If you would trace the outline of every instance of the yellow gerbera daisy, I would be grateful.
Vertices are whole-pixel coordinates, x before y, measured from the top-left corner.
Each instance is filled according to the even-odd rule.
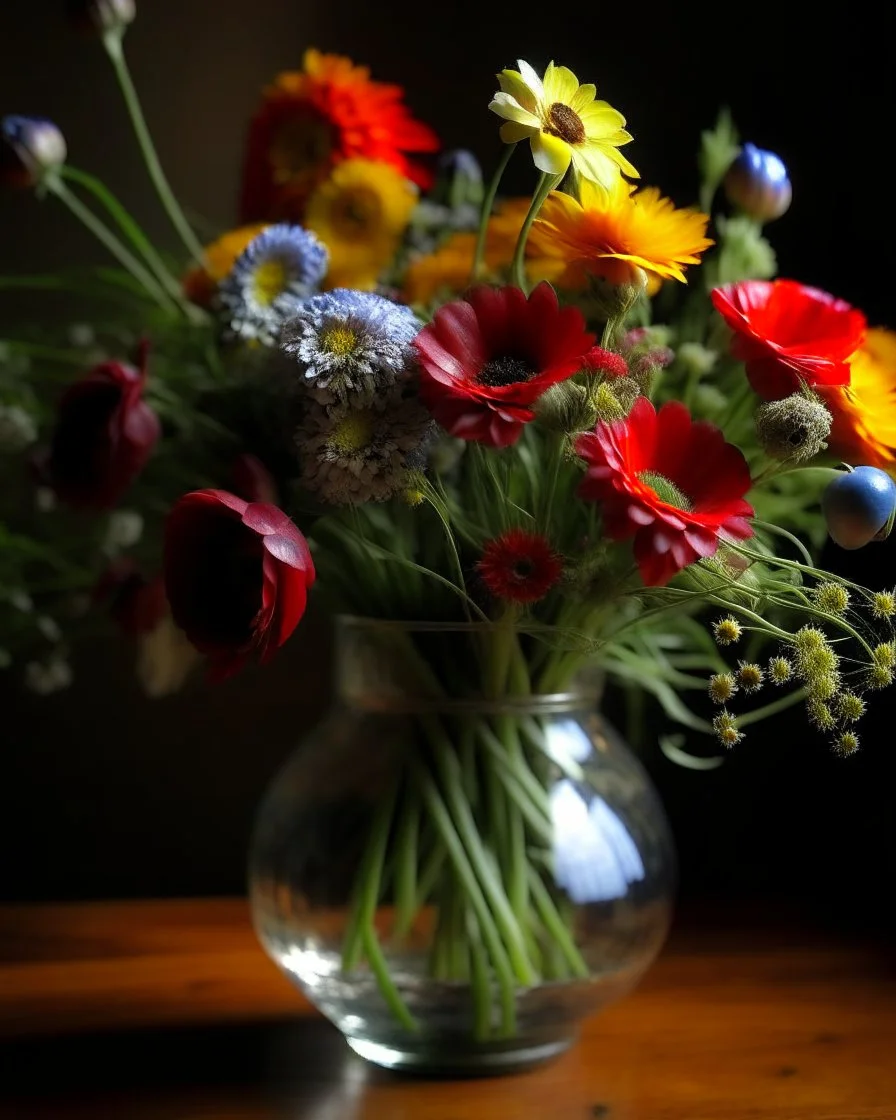
[[[699,263],[699,255],[714,243],[705,236],[709,216],[693,209],[678,209],[654,187],[635,192],[631,185],[620,177],[609,191],[603,191],[586,182],[581,184],[581,201],[567,194],[552,192],[533,226],[531,240],[533,253],[555,261],[558,266],[554,279],[561,287],[578,288],[586,286],[589,276],[600,276],[616,284],[631,283],[635,278],[635,269],[643,270],[648,276],[685,282],[684,265]]]
[[[462,231],[453,235],[433,252],[417,258],[409,264],[403,282],[403,298],[406,302],[427,305],[439,295],[451,296],[469,287],[478,234]],[[483,279],[496,279],[511,263],[517,239],[530,204],[530,198],[508,198],[496,204],[488,223],[484,253],[485,275]],[[532,282],[548,278],[540,268],[541,262],[531,262],[528,271]]]
[[[500,129],[501,139],[508,144],[529,138],[535,165],[542,171],[552,175],[563,175],[572,163],[574,170],[584,179],[610,190],[621,172],[638,179],[638,172],[619,151],[619,147],[631,141],[633,137],[624,130],[625,118],[607,102],[595,100],[596,88],[593,84],[580,85],[575,75],[567,68],[548,64],[543,81],[528,63],[518,60],[519,71],[506,69],[496,76],[501,87],[488,107],[507,122]]]
[[[199,305],[207,306],[213,297],[219,283],[229,275],[237,259],[254,239],[267,227],[268,223],[254,223],[229,231],[203,249],[204,267],[193,268],[183,277],[183,289],[188,298]]]
[[[324,287],[329,289],[341,287],[369,290],[374,289],[380,276],[393,257],[417,200],[417,189],[389,164],[363,159],[351,159],[339,164],[309,198],[304,224],[323,241],[330,253],[330,264]]]
[[[833,416],[833,424],[829,439],[829,449],[844,461],[877,467],[892,472],[896,471],[896,332],[882,328],[870,328],[863,344],[850,360],[850,383],[846,386],[824,390],[823,397]]]

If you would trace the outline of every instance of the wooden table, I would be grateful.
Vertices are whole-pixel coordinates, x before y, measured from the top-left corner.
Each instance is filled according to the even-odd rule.
[[[8,1120],[471,1120],[896,1120],[896,954],[881,942],[836,938],[784,922],[770,909],[762,926],[682,918],[661,958],[636,993],[587,1024],[578,1047],[540,1070],[505,1078],[445,1083],[400,1078],[368,1067],[348,1052],[337,1032],[317,1016],[263,954],[253,936],[242,899],[0,908],[0,1118]]]

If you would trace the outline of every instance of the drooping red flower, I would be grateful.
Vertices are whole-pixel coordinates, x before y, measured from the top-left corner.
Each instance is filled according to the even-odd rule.
[[[305,52],[302,71],[283,73],[264,91],[264,99],[250,126],[240,206],[243,221],[301,221],[310,192],[343,160],[358,158],[389,164],[423,189],[430,185],[433,177],[426,167],[408,158],[406,153],[435,152],[440,145],[432,129],[414,119],[403,102],[402,87],[370,80],[369,68],[355,66],[349,59],[311,49]]]
[[[780,279],[773,281],[749,280],[715,289],[712,293],[713,304],[734,332],[731,348],[734,357],[744,362],[748,379],[755,392],[765,400],[778,400],[798,391],[802,384],[821,388],[848,384],[850,376],[848,358],[861,346],[867,325],[863,312],[825,292],[790,280]]]
[[[485,586],[497,598],[520,604],[532,603],[542,599],[557,582],[562,574],[563,563],[543,535],[513,528],[486,543],[477,567]]]
[[[715,553],[721,538],[747,539],[754,531],[747,520],[754,512],[743,496],[751,486],[750,470],[740,449],[725,440],[722,431],[710,423],[693,421],[687,408],[678,401],[668,402],[657,412],[647,397],[639,397],[625,420],[598,423],[594,431],[578,436],[575,449],[588,466],[579,490],[580,497],[601,503],[604,532],[615,541],[634,537],[634,555],[645,585],[663,585],[685,566]]]
[[[232,485],[235,493],[250,502],[265,503],[276,505],[278,501],[278,494],[276,482],[270,472],[261,460],[249,453],[242,453],[236,459],[231,470]]]
[[[597,373],[601,373],[610,378],[624,377],[629,375],[629,366],[625,357],[618,353],[599,346],[594,346],[584,357],[582,368]]]
[[[565,379],[583,367],[595,337],[586,331],[583,315],[576,307],[560,307],[554,289],[544,281],[527,297],[520,288],[509,286],[498,288],[481,285],[471,290],[463,299],[444,304],[414,340],[422,364],[420,396],[437,421],[450,435],[496,447],[508,446],[518,440],[524,425],[534,419],[533,404],[550,386]]]
[[[62,501],[77,508],[106,509],[114,507],[146,464],[160,435],[160,424],[157,416],[143,398],[146,375],[147,348],[145,344],[141,348],[139,369],[121,362],[106,362],[96,367],[70,387],[61,400],[46,467],[50,484]]]
[[[167,597],[175,623],[182,629],[195,647],[210,658],[212,679],[220,680],[235,673],[256,653],[265,664],[290,635],[302,617],[315,572],[307,542],[299,530],[281,509],[266,503],[249,503],[223,490],[199,490],[184,495],[170,511],[165,526],[164,573]]]

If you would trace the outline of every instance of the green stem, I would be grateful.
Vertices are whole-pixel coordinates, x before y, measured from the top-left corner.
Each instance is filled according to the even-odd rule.
[[[209,318],[202,309],[190,303],[184,294],[183,287],[173,275],[150,240],[124,206],[99,179],[67,164],[61,171],[62,176],[87,190],[104,207],[133,246],[138,251],[166,291],[177,304],[185,316],[196,325],[207,323]]]
[[[372,925],[366,925],[363,930],[363,948],[384,1000],[397,1021],[408,1031],[415,1032],[419,1030],[419,1025],[410,1011],[394,983],[375,931]]]
[[[161,202],[184,245],[197,264],[203,265],[204,251],[183,212],[170,186],[161,165],[125,57],[121,32],[111,32],[103,35],[103,44],[112,63],[148,172]]]
[[[420,803],[415,791],[408,784],[403,811],[399,814],[394,851],[395,917],[392,935],[399,939],[406,937],[411,928],[419,908],[417,875],[419,850]]]
[[[503,154],[483,200],[479,226],[470,280],[471,284],[477,282],[481,276],[489,221],[499,186],[505,170],[516,147],[515,143],[506,146]]]
[[[575,945],[567,925],[559,914],[548,890],[538,873],[533,869],[529,870],[529,880],[533,898],[542,921],[558,946],[574,975],[586,979],[590,974],[588,967]]]
[[[349,925],[343,943],[341,968],[347,973],[357,966],[360,961],[367,931],[372,928],[379,897],[388,839],[392,824],[397,791],[397,787],[393,786],[386,795],[379,800],[355,883],[355,888]]]
[[[142,286],[145,290],[162,308],[171,313],[178,313],[177,306],[148,269],[126,247],[65,184],[60,177],[48,177],[45,182],[48,191],[57,197],[69,210]]]
[[[473,909],[467,906],[466,911],[466,932],[469,945],[470,963],[471,994],[473,1005],[473,1034],[476,1039],[482,1041],[489,1038],[491,1031],[491,986],[489,977],[487,956],[483,948],[480,928]]]
[[[525,269],[524,265],[525,251],[531,227],[538,214],[551,191],[562,181],[563,175],[552,176],[548,173],[542,173],[531,203],[517,239],[510,274],[512,283],[526,291]]]

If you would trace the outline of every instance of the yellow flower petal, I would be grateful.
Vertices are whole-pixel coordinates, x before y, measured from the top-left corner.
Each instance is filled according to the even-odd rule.
[[[502,141],[507,144],[515,143],[527,138],[539,130],[539,125],[531,126],[511,121],[507,121],[499,128],[499,134]]]
[[[536,128],[540,128],[541,123],[538,117],[524,108],[506,93],[500,92],[495,94],[488,108],[499,116],[508,120],[526,124]]]
[[[538,98],[536,94],[526,83],[520,74],[511,70],[504,70],[497,76],[501,92],[508,97],[512,98],[524,109],[535,114],[538,110]]]
[[[568,168],[573,154],[573,149],[561,138],[542,132],[531,136],[531,146],[535,164],[538,169],[549,174],[556,175],[564,174]]]
[[[569,106],[579,89],[579,83],[574,73],[565,66],[556,67],[552,61],[547,67],[544,78],[544,99],[548,107],[557,101]]]
[[[528,63],[523,60],[518,60],[519,72],[523,81],[531,91],[538,102],[543,102],[544,98],[544,90],[542,82],[535,70]]]
[[[596,88],[594,84],[585,84],[580,86],[578,90],[569,103],[571,108],[580,115],[593,103],[596,95]]]
[[[609,106],[603,107],[596,102],[579,111],[579,115],[589,136],[594,136],[598,133],[607,137],[619,131],[625,123],[625,118],[616,110]]]
[[[592,143],[575,147],[572,151],[572,159],[577,173],[607,190],[611,189],[621,176],[617,165],[603,145]]]

